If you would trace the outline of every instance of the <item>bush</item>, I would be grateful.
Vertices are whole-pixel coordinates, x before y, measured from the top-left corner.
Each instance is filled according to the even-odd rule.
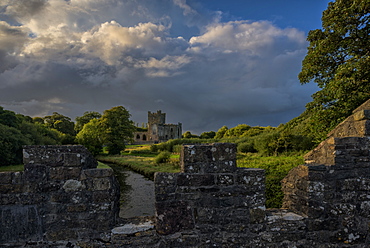
[[[150,151],[152,150],[147,149],[143,149],[141,150],[130,150],[129,153],[133,155],[138,155],[153,154],[157,152],[154,152]]]
[[[169,162],[171,154],[170,152],[164,151],[160,153],[156,156],[155,160],[155,164],[156,162],[157,164]]]
[[[258,151],[254,148],[254,146],[253,142],[245,142],[243,143],[239,143],[237,146],[237,147],[238,152],[246,153],[251,152],[249,153],[254,153]]]
[[[10,165],[21,164],[23,156],[22,155],[22,145],[30,145],[31,143],[20,131],[15,128],[7,126],[0,124],[0,166],[6,165]]]
[[[158,152],[158,146],[156,145],[151,145],[150,150],[152,152]]]
[[[181,151],[182,147],[182,145],[175,145],[173,148],[173,152],[176,153],[178,153],[178,155]]]

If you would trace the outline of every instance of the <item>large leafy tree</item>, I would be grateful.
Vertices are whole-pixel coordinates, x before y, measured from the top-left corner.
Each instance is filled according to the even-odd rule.
[[[84,125],[83,126],[82,130],[77,134],[76,139],[78,143],[84,145],[89,151],[95,155],[97,155],[101,152],[103,143],[103,138],[102,140],[104,130],[101,129],[100,123],[98,119],[92,118],[89,122]]]
[[[302,69],[299,75],[300,82],[303,84],[313,81],[322,89],[313,95],[313,101],[307,104],[307,112],[310,119],[311,131],[322,134],[326,133],[346,117],[352,113],[350,112],[370,97],[370,85],[369,81],[370,75],[370,27],[369,23],[370,19],[370,0],[337,0],[337,1],[329,3],[328,8],[323,12],[322,21],[322,29],[313,30],[309,32],[307,40],[309,41],[308,52],[302,63]]]
[[[63,115],[56,112],[53,112],[53,114],[49,116],[45,116],[44,119],[44,124],[49,128],[54,129],[62,133],[61,140],[62,144],[73,144],[75,141],[75,136],[76,134],[74,128],[74,122],[71,121],[71,118],[68,117]]]
[[[87,111],[80,117],[76,117],[75,130],[77,133],[81,131],[83,129],[84,125],[90,122],[90,120],[94,119],[98,119],[101,118],[102,115],[98,112],[92,111]]]
[[[0,166],[6,165],[19,164],[22,162],[22,146],[31,144],[30,140],[26,137],[17,129],[0,123]]]
[[[219,139],[223,138],[225,134],[228,130],[228,127],[227,126],[223,126],[216,132],[215,139]]]
[[[45,116],[44,118],[44,122],[47,127],[55,129],[65,134],[68,134],[74,136],[75,134],[74,128],[74,124],[69,117],[63,115],[56,112],[53,112],[53,114],[49,116]]]
[[[133,121],[130,120],[130,115],[129,111],[122,106],[117,106],[103,112],[103,114],[99,121],[100,121],[100,126],[103,131],[103,139],[104,143],[107,147],[110,154],[119,154],[121,150],[124,150],[127,143],[131,142],[133,138],[133,134],[136,130],[136,128]]]
[[[0,124],[7,125],[5,126],[13,127],[17,128],[20,122],[16,115],[13,111],[5,110],[0,105]]]

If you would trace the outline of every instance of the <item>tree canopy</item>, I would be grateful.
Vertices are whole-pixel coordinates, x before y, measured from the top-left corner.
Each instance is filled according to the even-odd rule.
[[[133,138],[133,134],[136,130],[134,122],[129,119],[131,115],[127,109],[122,106],[117,106],[103,112],[103,114],[100,120],[100,126],[103,131],[103,139],[104,143],[107,147],[110,154],[119,154],[120,151],[125,149],[125,144],[131,142]]]
[[[102,115],[98,112],[92,111],[87,111],[80,117],[76,117],[75,130],[77,133],[83,129],[84,125],[90,122],[90,120],[94,119],[98,119],[101,118]]]
[[[299,79],[302,84],[308,83],[314,81],[321,89],[313,95],[313,101],[306,106],[312,129],[319,133],[323,134],[329,131],[345,118],[350,115],[352,111],[370,97],[370,86],[369,82],[370,70],[370,27],[369,23],[370,19],[370,0],[337,0],[337,1],[329,3],[328,8],[323,12],[322,19],[322,29],[318,29],[310,31],[307,39],[309,42],[308,52],[302,63],[302,69],[299,75]]]
[[[103,143],[102,136],[103,131],[100,126],[99,121],[99,120],[94,118],[89,121],[89,122],[85,124],[80,132],[76,135],[76,139],[78,143],[83,145],[91,152],[95,155],[97,155],[101,152]]]

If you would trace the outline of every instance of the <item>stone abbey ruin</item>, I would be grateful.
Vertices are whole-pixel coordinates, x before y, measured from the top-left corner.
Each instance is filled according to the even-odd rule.
[[[285,195],[282,209],[265,209],[265,173],[262,169],[240,168],[236,166],[236,144],[225,143],[184,145],[181,152],[181,173],[156,173],[155,178],[156,217],[136,220],[118,218],[119,206],[119,187],[110,169],[96,169],[96,163],[88,151],[82,146],[28,146],[24,148],[25,171],[21,172],[4,172],[0,174],[0,247],[244,247],[299,248],[314,247],[323,248],[332,247],[339,248],[346,247],[367,248],[370,244],[370,101],[355,110],[353,114],[330,133],[328,138],[305,156],[305,164],[297,166],[283,179],[282,186]]]
[[[166,124],[166,114],[161,112],[161,110],[158,110],[157,113],[152,113],[148,110],[148,116],[147,131],[143,132],[134,132],[134,140],[136,144],[160,143],[167,141],[171,139],[178,139],[182,137],[182,123],[174,124]]]

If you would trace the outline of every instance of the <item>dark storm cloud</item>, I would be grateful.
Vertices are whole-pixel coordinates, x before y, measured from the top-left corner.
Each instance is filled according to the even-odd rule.
[[[39,13],[47,4],[47,0],[13,0],[9,1],[5,0],[5,3],[9,3],[5,9],[5,14],[6,14],[15,18],[15,19],[27,17],[28,18],[32,17],[34,15]]]
[[[30,1],[25,5],[19,0],[0,4],[5,13],[18,21],[19,25],[0,21],[0,40],[0,105],[7,109],[34,116],[43,116],[56,111],[71,117],[81,116],[85,111],[102,111],[121,104],[128,108],[135,122],[146,122],[147,111],[161,110],[167,113],[168,122],[183,122],[184,129],[199,133],[217,129],[224,125],[231,127],[243,123],[251,125],[278,125],[300,114],[314,89],[300,86],[296,78],[307,47],[304,33],[294,28],[281,29],[266,21],[251,22],[247,21],[220,22],[215,12],[203,16],[204,10],[195,8],[183,0],[138,0],[134,1],[100,0],[68,1],[60,0]]]
[[[0,21],[0,73],[15,66],[16,66],[18,58],[12,54],[17,54],[22,48],[24,44],[27,40],[27,35],[21,27],[14,27],[3,21]]]

